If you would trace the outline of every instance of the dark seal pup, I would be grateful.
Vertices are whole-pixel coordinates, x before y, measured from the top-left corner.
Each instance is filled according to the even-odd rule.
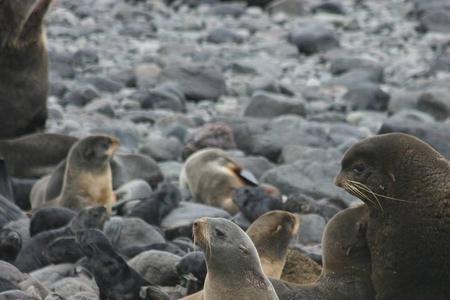
[[[365,202],[370,211],[368,222],[367,238],[372,260],[372,279],[376,293],[376,299],[382,300],[405,299],[415,300],[432,299],[450,299],[450,237],[450,164],[443,156],[426,143],[410,135],[395,133],[371,137],[355,144],[346,153],[342,161],[342,168],[335,180],[336,184]]]
[[[330,220],[325,229],[322,241],[323,253],[323,267],[321,275],[315,283],[302,285],[284,282],[273,279],[272,282],[280,300],[350,300],[368,300],[375,299],[373,289],[371,282],[371,269],[369,249],[365,238],[366,234],[368,213],[368,208],[365,205],[347,209],[337,214]]]
[[[150,287],[146,289],[146,299],[153,300],[169,300],[169,296],[157,288],[153,286],[139,275],[136,271],[132,269],[120,255],[116,253],[106,236],[100,230],[91,230],[78,231],[76,238],[80,246],[81,250],[88,259],[88,267],[93,274],[100,291],[100,300],[116,299],[131,300],[142,299],[140,295],[142,287]]]
[[[48,68],[48,57],[45,34],[43,26],[43,19],[50,5],[53,0],[2,0],[0,4],[0,111],[3,112],[0,121],[0,139],[15,137],[43,129],[47,118]]]

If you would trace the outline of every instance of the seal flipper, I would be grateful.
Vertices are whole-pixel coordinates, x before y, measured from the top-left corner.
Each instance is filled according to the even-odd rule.
[[[242,179],[243,179],[246,184],[253,186],[257,186],[259,185],[259,181],[256,178],[253,173],[246,169],[240,169],[236,174]]]
[[[0,158],[0,195],[1,195],[7,199],[12,202],[14,202],[14,198],[12,185],[11,178],[8,172],[5,159],[4,158]]]

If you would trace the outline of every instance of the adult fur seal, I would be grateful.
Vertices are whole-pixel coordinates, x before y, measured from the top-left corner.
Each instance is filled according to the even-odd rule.
[[[203,293],[203,300],[214,300],[218,299],[225,300],[245,299],[246,300],[271,300],[278,299],[272,285],[263,272],[259,258],[253,243],[246,233],[235,224],[225,219],[219,218],[201,218],[196,221],[193,226],[194,236],[196,242],[205,253],[208,273],[205,282]]]
[[[233,214],[239,211],[237,206],[233,203],[232,196],[235,189],[248,185],[257,185],[257,181],[251,173],[244,169],[223,150],[214,148],[208,148],[195,153],[188,158],[181,172],[180,179],[180,186],[182,190],[189,190],[192,196],[194,201],[222,208],[227,211]]]
[[[58,134],[44,133],[38,133],[17,138],[5,140],[0,140],[0,157],[4,157],[9,175],[21,178],[39,178],[48,174],[63,160],[67,157],[69,150],[78,139],[70,136]]]
[[[322,239],[323,253],[323,268],[320,278],[314,283],[301,285],[288,283],[276,280],[272,280],[273,285],[280,299],[311,300],[346,300],[350,299],[359,300],[367,300],[374,299],[374,294],[371,282],[371,269],[369,249],[365,239],[368,214],[367,206],[363,205],[361,206],[347,209],[337,214],[331,219],[327,225]]]
[[[5,0],[0,2],[0,109],[3,113],[0,122],[0,139],[15,137],[36,131],[44,128],[47,117],[48,69],[48,57],[45,34],[43,27],[43,18],[53,0]]]
[[[253,242],[258,252],[264,272],[268,277],[280,279],[285,264],[288,247],[291,241],[298,233],[300,223],[298,217],[291,213],[283,211],[271,211],[261,216],[247,229],[247,233]]]
[[[119,144],[117,139],[107,136],[90,136],[77,142],[71,149],[68,155],[61,194],[55,199],[47,203],[40,203],[32,202],[32,208],[36,209],[43,205],[48,206],[60,206],[79,211],[85,207],[103,205],[111,212],[112,206],[115,202],[115,197],[112,187],[112,175],[110,162]]]
[[[81,250],[86,256],[88,260],[90,270],[93,274],[100,291],[99,300],[116,299],[133,300],[140,299],[141,288],[145,286],[150,286],[150,289],[146,289],[146,299],[153,300],[169,300],[168,295],[154,287],[129,266],[123,258],[115,252],[111,244],[105,235],[100,231],[91,229],[77,233],[76,238],[80,246]]]
[[[346,153],[342,161],[342,168],[335,180],[336,184],[365,202],[369,208],[367,238],[372,260],[372,280],[377,295],[375,299],[450,299],[450,241],[449,237],[450,227],[450,164],[443,156],[426,143],[410,135],[395,133],[371,137],[355,144]]]

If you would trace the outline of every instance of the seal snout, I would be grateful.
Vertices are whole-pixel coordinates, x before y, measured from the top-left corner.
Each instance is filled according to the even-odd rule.
[[[345,180],[345,176],[344,176],[341,171],[335,178],[334,180],[334,184],[339,187],[342,188],[344,187]]]

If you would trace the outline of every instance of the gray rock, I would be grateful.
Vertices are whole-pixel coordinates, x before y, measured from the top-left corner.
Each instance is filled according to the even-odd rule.
[[[99,99],[91,102],[85,106],[85,110],[89,112],[95,112],[106,116],[112,118],[116,115],[114,110],[112,101],[105,99]]]
[[[213,5],[211,9],[212,14],[219,16],[223,16],[221,17],[228,16],[239,17],[245,13],[245,11],[246,7],[244,3],[240,2],[231,2],[229,3],[218,3]]]
[[[154,64],[142,64],[135,67],[134,73],[136,78],[137,86],[139,89],[144,90],[150,88],[152,88],[157,84],[158,78],[160,75],[162,70],[161,69],[158,65]]]
[[[346,11],[342,3],[335,1],[326,1],[312,7],[312,12],[314,13],[323,12],[332,14],[345,15]]]
[[[301,15],[305,13],[305,8],[304,1],[302,0],[276,0],[278,1],[273,1],[268,5],[267,10],[272,13],[280,13],[280,12],[292,15]]]
[[[225,218],[229,219],[231,216],[225,211],[219,208],[214,207],[206,205],[195,203],[185,202],[181,202],[178,208],[172,210],[170,214],[165,217],[162,221],[161,226],[165,232],[168,239],[172,239],[179,236],[192,237],[192,226],[195,221],[199,218],[204,217],[216,217]]]
[[[141,200],[146,199],[150,197],[152,193],[152,189],[149,184],[145,181],[141,179],[137,179],[129,182],[121,186],[115,191],[118,201],[137,200]]]
[[[166,162],[161,162],[159,165],[165,179],[165,181],[174,183],[178,182],[179,178],[183,165],[182,163],[172,161],[168,161]]]
[[[339,38],[334,31],[323,26],[318,24],[307,24],[307,25],[297,28],[290,32],[289,37],[289,41],[293,44],[298,48],[299,52],[309,55],[319,52],[326,51],[340,46]]]
[[[162,72],[160,78],[161,81],[173,81],[179,84],[187,99],[195,101],[209,99],[207,100],[216,100],[226,92],[226,88],[225,79],[220,69],[213,64],[185,63],[178,63],[176,64],[170,64],[165,67]]]
[[[299,215],[301,224],[300,229],[298,235],[298,242],[304,245],[308,245],[320,243],[321,241],[324,229],[325,229],[326,223],[325,219],[321,216],[316,214],[306,214],[302,215]]]
[[[338,198],[343,200],[347,203],[351,203],[356,200],[343,190],[334,185],[334,177],[340,172],[340,165],[339,161],[307,161],[301,160],[289,165],[284,165],[271,170],[264,174],[261,180],[266,183],[272,184],[280,189],[283,194],[296,194],[301,193],[312,197],[316,199],[327,198]]]
[[[99,91],[93,86],[91,85],[87,85],[69,92],[65,95],[61,102],[62,105],[67,105],[71,104],[77,106],[83,106],[90,102],[94,99],[99,97],[100,95]]]
[[[283,115],[290,114],[305,116],[306,114],[306,104],[304,100],[298,97],[294,98],[290,98],[279,95],[269,93],[265,92],[256,92],[253,96],[250,103],[246,108],[244,114],[246,116],[264,118],[271,118]]]
[[[413,91],[401,89],[396,89],[391,93],[391,97],[388,106],[388,110],[390,113],[394,113],[407,109],[413,109],[417,107],[418,100],[420,96],[420,91]]]
[[[175,266],[181,261],[181,257],[168,252],[154,250],[150,250],[142,253],[136,256],[128,262],[129,266],[138,272],[144,279],[153,284],[163,286],[175,286],[179,281],[179,277]]]
[[[53,49],[49,49],[50,72],[52,74],[57,74],[63,78],[73,78],[75,75],[75,70],[73,64],[73,59],[72,61],[73,56],[68,52],[64,52],[59,50]]]
[[[157,161],[165,161],[178,160],[179,157],[181,157],[182,149],[182,145],[179,140],[173,137],[164,137],[160,135],[153,134],[147,138],[147,142],[140,150],[140,152],[149,156]]]
[[[363,70],[370,74],[370,76],[374,81],[381,82],[383,81],[384,74],[384,70],[382,65],[376,61],[364,58],[354,57],[350,56],[338,55],[331,58],[330,61],[330,72],[335,75],[339,75],[350,71],[357,70]]]
[[[81,49],[77,51],[74,53],[73,62],[76,66],[81,67],[91,67],[94,65],[98,64],[99,60],[99,57],[98,52],[96,49],[92,49],[86,48],[88,49]]]
[[[170,83],[165,83],[153,89],[143,92],[142,93],[140,100],[142,108],[147,109],[164,109],[181,112],[185,112],[186,110],[185,98],[184,94],[176,84]]]
[[[104,230],[105,234],[110,240],[116,249],[123,249],[132,246],[144,246],[157,243],[164,243],[165,239],[158,230],[141,219],[132,217],[123,218],[121,217],[114,217],[105,223]]]
[[[244,39],[243,38],[242,36],[235,31],[230,29],[226,27],[222,27],[213,28],[210,32],[209,30],[206,40],[211,43],[219,44],[226,43],[242,43]]]
[[[338,161],[342,158],[342,154],[337,150],[332,148],[324,149],[299,145],[288,145],[283,148],[282,153],[280,157],[280,162],[286,164],[290,164],[300,160],[312,161],[321,162],[327,162]]]
[[[449,145],[450,131],[450,123],[426,122],[422,122],[414,121],[402,118],[395,118],[395,114],[392,118],[387,120],[382,126],[379,131],[379,133],[401,132],[413,135],[423,140],[431,145],[448,159],[450,159],[450,149]]]
[[[441,121],[446,120],[450,115],[450,89],[431,89],[421,94],[418,100],[417,107],[418,109],[427,113],[433,116],[436,120]]]
[[[120,91],[124,86],[124,85],[111,79],[101,76],[92,76],[86,78],[86,82],[93,85],[94,86],[99,90],[105,92],[112,93],[116,93]]]
[[[425,10],[419,17],[420,27],[419,29],[426,32],[431,31],[435,32],[448,33],[450,30],[450,8],[444,9],[446,8],[441,8],[433,8]]]
[[[390,95],[381,89],[378,85],[371,83],[360,83],[360,84],[350,87],[346,94],[343,97],[347,102],[352,110],[370,110],[383,111],[387,110],[390,98]]]

